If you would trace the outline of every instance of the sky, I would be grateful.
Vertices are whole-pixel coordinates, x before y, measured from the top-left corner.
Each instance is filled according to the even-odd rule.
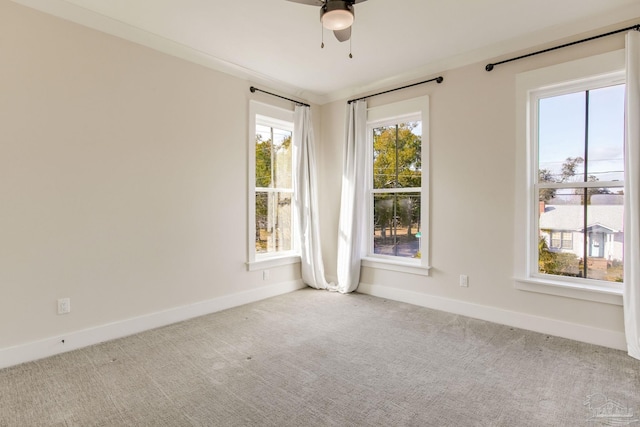
[[[589,91],[589,144],[587,171],[588,175],[594,175],[601,181],[623,180],[624,148],[624,110],[625,94],[624,85],[617,85]],[[559,174],[562,165],[568,157],[585,157],[585,134],[586,92],[580,92],[541,99],[539,106],[539,169],[550,169],[553,174]],[[577,168],[577,174],[584,174],[583,164]]]

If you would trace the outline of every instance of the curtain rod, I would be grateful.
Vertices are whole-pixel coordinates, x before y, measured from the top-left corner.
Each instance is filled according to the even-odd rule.
[[[420,82],[385,91],[350,100],[349,99],[348,104],[361,100],[380,95],[388,93],[415,86],[423,84],[430,82],[435,81],[439,84],[443,82],[443,76],[438,77],[434,78]]]
[[[490,63],[486,65],[485,70],[488,72],[492,71],[496,65],[500,65],[506,63],[522,59],[536,55],[559,49],[585,42],[608,36],[619,33],[627,31],[632,30],[640,31],[640,23],[630,27],[624,28],[599,35],[568,43],[558,46],[546,49],[509,59],[494,63]]]
[[[298,105],[310,107],[310,105],[309,104],[298,101],[282,96],[269,92],[259,89],[253,86],[250,87],[250,92],[255,93],[256,91],[264,93],[273,96],[286,100],[290,101]]]

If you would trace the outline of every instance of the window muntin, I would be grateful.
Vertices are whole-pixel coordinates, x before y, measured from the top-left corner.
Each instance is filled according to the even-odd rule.
[[[533,148],[536,152],[534,198],[539,207],[536,225],[538,238],[533,251],[536,255],[536,267],[532,269],[534,274],[592,279],[607,282],[622,282],[623,273],[623,234],[622,220],[624,185],[624,106],[625,86],[621,84],[599,84],[595,80],[578,87],[573,83],[563,91],[562,87],[534,92],[532,98],[533,124]]]

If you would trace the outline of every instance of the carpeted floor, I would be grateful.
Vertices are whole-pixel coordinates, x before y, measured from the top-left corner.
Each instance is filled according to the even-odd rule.
[[[640,362],[619,351],[507,327],[359,294],[345,295],[307,289],[39,361],[0,370],[0,426],[408,426],[549,426],[640,425]]]

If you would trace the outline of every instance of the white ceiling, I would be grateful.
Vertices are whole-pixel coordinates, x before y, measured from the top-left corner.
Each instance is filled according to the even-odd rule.
[[[322,103],[421,78],[428,78],[449,68],[487,59],[623,21],[640,16],[640,0],[370,0],[356,5],[356,21],[353,27],[352,45],[353,59],[349,59],[349,42],[339,43],[330,31],[324,31],[325,49],[320,49],[321,31],[318,7],[298,4],[283,0],[13,0],[20,3],[87,26],[217,69],[233,74],[313,102]]]

